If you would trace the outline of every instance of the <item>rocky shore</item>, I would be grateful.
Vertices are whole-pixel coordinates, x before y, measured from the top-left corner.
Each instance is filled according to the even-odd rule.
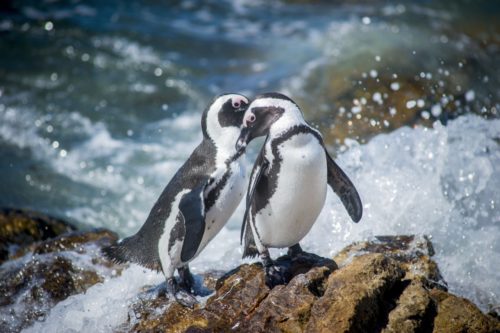
[[[143,290],[129,306],[127,320],[113,330],[120,332],[374,332],[500,332],[500,321],[496,313],[484,314],[470,301],[449,293],[437,265],[432,259],[434,252],[431,242],[424,236],[383,236],[350,245],[330,259],[308,254],[293,261],[285,255],[278,260],[289,271],[290,281],[271,290],[265,285],[263,268],[258,264],[244,264],[228,272],[205,272],[200,278],[200,292],[207,294],[194,309],[188,309],[168,300],[152,286]],[[120,275],[125,267],[108,261],[99,253],[102,247],[117,240],[117,235],[105,229],[79,231],[66,222],[36,213],[14,210],[0,210],[0,332],[18,332],[38,321],[43,321],[56,304],[70,296],[86,292],[89,288]]]

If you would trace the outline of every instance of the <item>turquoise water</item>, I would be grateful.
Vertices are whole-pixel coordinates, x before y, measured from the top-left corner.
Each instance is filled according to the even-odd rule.
[[[199,124],[201,112],[213,96],[224,92],[239,92],[252,96],[263,91],[280,91],[288,94],[302,105],[307,119],[319,127],[341,160],[354,157],[356,142],[361,143],[360,164],[346,163],[347,169],[365,193],[368,214],[362,224],[374,233],[435,233],[439,261],[453,290],[472,298],[485,309],[498,302],[500,287],[495,276],[500,252],[496,240],[500,234],[498,171],[498,126],[500,63],[500,5],[493,1],[345,2],[339,1],[279,2],[243,1],[11,1],[0,4],[0,206],[34,209],[73,220],[84,227],[103,226],[128,236],[140,227],[159,193],[201,138]],[[439,155],[439,148],[429,143],[421,153],[400,157],[394,153],[386,160],[384,133],[391,133],[402,126],[418,127],[405,144],[416,152],[420,140],[434,140],[421,127],[458,120],[469,114],[480,115],[471,126],[454,125],[450,147],[467,160],[443,157],[435,163],[450,163],[450,173],[422,173],[426,191],[415,197],[419,182],[410,180],[409,170],[427,167],[420,159],[422,154]],[[330,196],[319,229],[331,233],[333,242],[324,241],[315,230],[306,242],[308,248],[326,255],[348,243],[371,235],[365,230],[354,232],[341,226],[342,215],[328,215],[336,200]],[[228,258],[227,267],[239,264],[238,234],[241,207],[220,235],[228,242],[212,244],[194,266],[204,270],[212,258]],[[478,262],[476,251],[471,251],[462,262],[456,252],[472,242],[457,243],[448,236],[452,230],[465,239],[483,237],[473,248],[492,257]],[[406,202],[383,214],[368,215],[382,202]],[[394,162],[393,175],[384,175],[383,165],[374,168],[373,175],[366,174],[378,158],[385,163]],[[475,144],[454,144],[461,137],[476,137]],[[479,149],[487,146],[489,152],[478,159]],[[457,230],[449,220],[453,217],[461,227]],[[251,147],[249,164],[258,146]],[[365,165],[361,156],[371,156]],[[388,140],[397,142],[397,135]]]

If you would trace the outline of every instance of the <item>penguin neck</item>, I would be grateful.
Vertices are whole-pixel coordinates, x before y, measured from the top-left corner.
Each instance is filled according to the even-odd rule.
[[[300,125],[304,125],[308,126],[303,117],[301,112],[297,109],[298,110],[288,110],[283,113],[280,118],[277,119],[270,127],[269,131],[269,135],[270,139],[278,137],[284,132],[292,127]]]
[[[236,150],[235,145],[240,133],[240,129],[236,127],[232,126],[222,127],[217,131],[213,131],[216,133],[211,133],[204,138],[213,142],[215,149],[215,161],[216,165],[223,165],[235,160],[239,158],[242,155]]]

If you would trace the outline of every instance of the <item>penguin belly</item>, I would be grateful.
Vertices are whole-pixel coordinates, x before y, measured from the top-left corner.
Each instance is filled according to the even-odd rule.
[[[238,206],[242,198],[244,197],[246,188],[246,174],[245,169],[240,161],[236,160],[230,164],[229,172],[229,176],[225,185],[222,189],[214,205],[206,212],[205,223],[205,231],[198,250],[195,256],[196,257],[205,247],[219,232],[225,225]]]
[[[255,224],[259,238],[262,244],[267,247],[283,248],[295,245],[308,233],[316,220],[325,202],[327,187],[327,168],[325,151],[316,138],[309,134],[298,134],[281,144],[278,148],[282,160],[272,162],[281,164],[277,178],[277,186],[267,205],[255,217]]]

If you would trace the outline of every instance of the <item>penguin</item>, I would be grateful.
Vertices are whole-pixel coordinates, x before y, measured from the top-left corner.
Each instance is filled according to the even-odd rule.
[[[187,264],[196,257],[224,226],[242,199],[246,186],[243,150],[236,151],[234,143],[239,136],[243,117],[250,100],[240,94],[225,94],[215,98],[202,113],[201,124],[203,139],[169,182],[153,206],[144,224],[137,233],[120,241],[116,244],[103,249],[104,255],[118,263],[133,262],[148,268],[163,272],[166,279],[166,292],[169,299],[174,299],[184,306],[193,307],[197,300],[192,295],[194,280]],[[174,277],[175,270],[179,272],[180,284]]]
[[[244,151],[248,143],[256,137],[267,136],[253,167],[247,192],[246,207],[241,232],[240,241],[243,246],[243,258],[260,256],[266,272],[266,282],[269,287],[286,283],[284,273],[273,261],[269,254],[268,248],[288,248],[288,255],[293,258],[304,253],[299,243],[310,230],[324,206],[328,184],[340,198],[352,220],[357,223],[362,217],[362,203],[356,188],[348,177],[329,155],[323,142],[322,135],[305,121],[299,106],[287,96],[277,93],[266,93],[255,98],[248,107],[244,116],[241,133],[236,143],[236,150]]]

